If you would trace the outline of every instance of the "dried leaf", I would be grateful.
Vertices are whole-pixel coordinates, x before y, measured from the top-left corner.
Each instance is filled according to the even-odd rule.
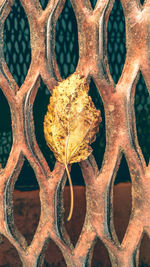
[[[44,133],[47,144],[54,153],[56,159],[62,163],[64,163],[66,167],[70,163],[79,162],[86,159],[92,151],[92,149],[89,144],[90,144],[95,140],[95,136],[98,131],[98,126],[101,120],[100,111],[96,109],[93,103],[91,98],[88,94],[89,86],[86,81],[86,77],[81,77],[77,74],[73,74],[68,78],[57,85],[53,90],[53,94],[50,98],[50,102],[44,121]]]
[[[101,120],[100,111],[96,109],[93,103],[91,98],[88,94],[89,87],[87,83],[85,78],[81,78],[78,74],[73,74],[67,79],[59,83],[53,90],[53,94],[50,98],[50,103],[44,121],[44,131],[45,137],[47,144],[54,153],[57,160],[63,163],[69,164],[70,163],[79,162],[86,159],[92,151],[91,147],[89,146],[95,139],[95,135],[98,130],[98,125]]]

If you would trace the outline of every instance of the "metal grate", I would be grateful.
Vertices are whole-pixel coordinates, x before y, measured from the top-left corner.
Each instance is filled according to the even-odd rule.
[[[136,130],[134,106],[142,99],[143,93],[138,101],[135,91],[140,91],[140,85],[136,85],[140,74],[140,82],[150,91],[150,80],[149,76],[150,68],[150,38],[149,34],[150,28],[150,1],[146,0],[143,5],[135,0],[121,0],[120,12],[124,12],[126,24],[126,38],[122,41],[126,43],[126,55],[125,60],[120,61],[122,48],[118,45],[120,52],[115,51],[112,43],[106,40],[111,34],[111,27],[108,22],[112,8],[114,13],[118,2],[108,1],[98,1],[93,11],[89,0],[71,0],[77,22],[78,32],[79,59],[76,70],[83,75],[91,78],[91,83],[95,84],[104,106],[105,118],[106,144],[103,162],[99,171],[93,155],[80,164],[86,187],[86,216],[80,236],[75,248],[72,244],[64,226],[63,205],[62,196],[65,180],[64,166],[56,161],[53,171],[51,171],[36,141],[33,114],[33,106],[41,80],[51,93],[54,86],[61,79],[59,71],[61,65],[65,66],[61,74],[64,78],[75,70],[75,64],[71,68],[73,53],[69,56],[55,57],[55,34],[57,20],[63,9],[64,1],[55,1],[44,2],[43,11],[38,0],[20,0],[20,9],[27,14],[30,31],[30,46],[28,46],[28,59],[31,52],[31,62],[28,66],[29,70],[24,66],[21,72],[22,78],[17,80],[13,72],[17,68],[17,63],[22,57],[19,51],[19,45],[15,39],[13,44],[18,54],[17,58],[9,56],[8,60],[10,64],[9,69],[5,61],[4,55],[11,45],[3,36],[4,24],[9,13],[12,9],[17,8],[13,0],[1,1],[0,8],[1,23],[0,32],[1,39],[0,53],[1,61],[0,86],[9,104],[11,114],[13,142],[8,161],[4,169],[1,169],[0,186],[0,204],[1,208],[0,219],[0,233],[6,237],[16,249],[24,266],[42,266],[47,242],[51,238],[62,252],[67,266],[90,266],[95,239],[99,238],[107,248],[112,266],[133,266],[138,265],[138,250],[143,234],[147,233],[150,237],[150,219],[149,215],[150,201],[150,170],[149,155],[144,159],[143,154],[149,154],[149,149],[141,151],[138,141],[136,132],[143,133],[143,128]],[[38,227],[29,247],[25,239],[17,229],[14,223],[12,197],[15,182],[22,168],[24,157],[28,160],[36,175],[40,190],[41,214]],[[123,154],[127,162],[132,182],[132,210],[129,224],[121,245],[114,230],[113,213],[113,185],[121,159]],[[145,115],[149,119],[149,101],[148,94],[145,89],[144,105]],[[111,56],[117,58],[120,68],[110,66]],[[118,76],[114,78],[113,74],[114,68]],[[68,61],[68,65],[64,64],[63,57]],[[11,30],[11,23],[7,28]],[[26,35],[24,35],[23,43],[26,39]],[[137,120],[140,115],[137,111]],[[114,27],[117,35],[118,29]],[[62,36],[61,42],[65,43]],[[68,22],[67,28],[71,27]],[[119,26],[122,30],[124,26]]]
[[[26,76],[31,60],[30,35],[30,31],[27,17],[22,6],[19,1],[15,1],[10,12],[4,23],[4,56],[7,64],[12,74],[19,86],[22,84]],[[61,75],[64,79],[73,72],[74,72],[78,62],[78,49],[77,24],[73,9],[69,0],[66,0],[65,4],[56,24],[56,33],[55,37],[56,41],[55,51],[58,67]],[[109,17],[107,29],[107,52],[110,71],[111,74],[115,83],[117,82],[121,74],[125,60],[126,53],[125,26],[125,20],[122,6],[119,0],[116,0]],[[137,84],[135,99],[135,110],[138,139],[146,162],[148,163],[150,153],[148,149],[150,145],[150,123],[149,106],[150,98],[148,95],[147,89],[141,74],[141,76]],[[50,152],[46,145],[43,133],[43,121],[49,100],[50,93],[44,83],[41,81],[40,87],[34,103],[34,121],[36,138],[41,150],[49,165],[52,170],[55,163],[55,159],[52,152]],[[5,117],[1,117],[0,126],[1,136],[6,139],[4,143],[1,139],[0,142],[1,146],[0,155],[0,161],[3,167],[5,166],[8,158],[12,143],[11,123],[8,116],[9,109],[0,90],[0,109],[4,111]],[[102,122],[100,125],[100,130],[97,136],[96,142],[92,145],[95,158],[99,167],[101,167],[101,165],[105,148],[105,122],[103,105],[101,99],[93,82],[91,82],[90,87],[91,88],[90,93],[97,108],[101,110],[102,114]],[[121,161],[121,167],[117,177],[116,182],[129,180],[129,176],[127,174],[125,161]],[[22,183],[15,185],[20,189],[37,186],[31,178],[29,184],[24,176]],[[81,179],[78,178],[79,174],[76,169],[76,179],[73,179],[74,184],[81,184]],[[43,9],[46,8],[48,0],[40,0]],[[91,0],[92,7],[94,8],[97,0]],[[30,177],[30,169],[29,165],[25,165]],[[3,137],[9,135],[9,139]],[[3,153],[3,151],[7,151],[7,153]],[[144,116],[142,115],[144,111]]]

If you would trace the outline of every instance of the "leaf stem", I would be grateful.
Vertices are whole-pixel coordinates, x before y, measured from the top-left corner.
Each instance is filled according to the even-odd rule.
[[[74,204],[74,198],[73,187],[71,178],[69,170],[68,170],[67,151],[69,136],[69,134],[66,139],[65,152],[65,166],[68,178],[70,189],[70,209],[69,214],[67,220],[67,221],[71,221],[70,220],[72,216]]]
[[[70,205],[70,209],[69,214],[67,220],[67,221],[71,221],[70,220],[72,216],[74,204],[74,200],[73,187],[71,178],[70,173],[68,169],[68,167],[66,163],[65,166],[67,174],[70,187],[70,198],[71,196]]]

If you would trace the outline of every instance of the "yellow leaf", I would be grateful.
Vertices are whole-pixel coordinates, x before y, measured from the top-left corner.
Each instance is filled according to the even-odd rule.
[[[66,170],[67,172],[71,190],[72,190],[72,185],[69,172],[67,167],[69,163],[79,162],[86,159],[92,151],[92,149],[89,144],[90,144],[95,140],[95,136],[98,130],[98,126],[101,120],[100,111],[96,109],[94,105],[90,96],[88,95],[89,87],[85,77],[82,77],[78,74],[73,74],[65,80],[59,83],[53,90],[53,94],[50,98],[50,103],[46,114],[44,120],[44,133],[47,144],[54,153],[57,160],[65,164]],[[71,197],[73,202],[73,194]],[[71,204],[73,207],[73,203]],[[70,214],[69,220],[71,216]]]

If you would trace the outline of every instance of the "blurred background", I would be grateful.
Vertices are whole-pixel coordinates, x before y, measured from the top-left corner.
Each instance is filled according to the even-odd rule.
[[[11,73],[19,86],[21,86],[25,79],[31,62],[30,31],[27,18],[23,8],[18,0],[16,0],[9,15],[6,20],[4,26],[4,56]],[[70,0],[66,0],[63,10],[57,22],[56,29],[56,44],[55,48],[56,58],[62,78],[66,78],[75,71],[78,61],[78,45],[77,24],[74,12],[71,5]],[[110,15],[107,30],[107,35],[108,41],[107,46],[107,50],[110,72],[115,83],[117,83],[122,71],[124,65],[126,54],[125,27],[125,20],[122,7],[120,1],[116,0]],[[140,74],[136,89],[135,101],[134,105],[135,109],[137,133],[140,146],[147,164],[148,164],[150,156],[150,98],[142,74]],[[43,122],[50,96],[49,92],[42,80],[34,103],[33,110],[36,138],[39,146],[52,171],[55,163],[54,155],[47,146],[44,138],[43,129]],[[11,117],[8,102],[0,89],[0,111],[3,116],[0,116],[0,163],[4,169],[8,159],[12,144]],[[89,94],[90,94],[97,109],[101,109],[102,119],[96,141],[92,145],[93,153],[100,169],[101,166],[106,144],[105,133],[105,123],[103,103],[97,91],[95,84],[91,80]],[[34,172],[25,158],[24,164],[17,181],[15,187],[20,190],[30,190],[37,189],[38,186]],[[123,157],[114,183],[130,181],[130,176],[127,164],[125,158]],[[84,181],[78,164],[73,164],[71,174],[74,185],[84,185]],[[40,0],[43,9],[45,10],[48,0]],[[90,0],[93,9],[97,0]],[[142,6],[144,1],[140,1]]]

